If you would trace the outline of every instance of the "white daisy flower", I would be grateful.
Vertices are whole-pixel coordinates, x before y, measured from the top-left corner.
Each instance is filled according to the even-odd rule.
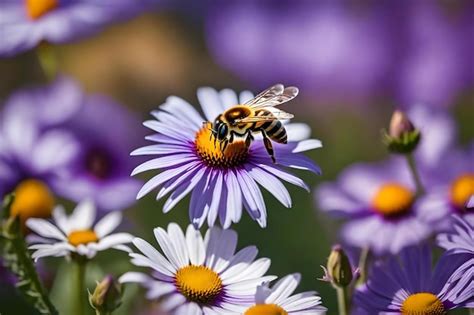
[[[253,306],[247,308],[243,308],[240,314],[249,315],[261,315],[265,314],[286,315],[290,314],[295,315],[303,314],[308,315],[325,314],[327,309],[321,305],[321,298],[313,291],[304,292],[290,296],[299,284],[301,278],[300,274],[291,274],[279,280],[271,289],[267,284],[258,287],[255,297],[255,301]]]
[[[134,238],[133,243],[141,253],[130,253],[132,263],[138,266],[152,268],[152,275],[136,272],[129,272],[123,275],[119,281],[123,283],[137,282],[148,289],[147,298],[154,300],[160,299],[162,308],[166,311],[178,315],[225,314],[243,305],[252,305],[258,286],[276,278],[272,276],[264,276],[270,265],[270,259],[262,258],[255,260],[258,252],[256,246],[249,246],[235,253],[237,242],[237,233],[232,230],[225,230],[215,227],[209,229],[203,239],[201,233],[189,224],[185,235],[177,224],[170,223],[167,231],[161,228],[154,229],[154,235],[163,253],[162,254],[150,244],[141,238]]]
[[[132,242],[133,236],[129,233],[120,233],[110,234],[120,223],[122,219],[122,214],[118,212],[112,212],[106,215],[94,225],[96,214],[96,208],[92,201],[87,200],[78,204],[72,214],[67,216],[62,206],[57,206],[53,211],[53,218],[54,224],[44,219],[31,218],[27,220],[26,226],[38,235],[29,235],[28,242],[35,244],[28,247],[35,251],[31,257],[36,260],[42,257],[51,256],[57,257],[62,256],[68,257],[72,254],[76,254],[90,258],[94,257],[98,251],[102,251],[111,248],[122,250],[130,252],[130,248],[123,244]]]

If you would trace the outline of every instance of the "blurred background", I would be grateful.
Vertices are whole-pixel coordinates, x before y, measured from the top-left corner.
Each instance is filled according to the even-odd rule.
[[[381,142],[380,129],[387,127],[392,110],[420,103],[450,111],[459,124],[460,143],[465,143],[474,138],[474,2],[469,0],[395,1],[198,1],[189,2],[183,0],[165,3],[129,21],[107,27],[103,32],[76,43],[55,47],[61,73],[75,78],[87,92],[108,95],[138,114],[144,120],[170,95],[177,95],[197,106],[196,89],[201,86],[211,86],[219,89],[228,87],[238,90],[248,89],[257,92],[275,83],[299,86],[301,93],[286,109],[295,114],[295,121],[308,123],[312,128],[312,137],[323,141],[323,149],[311,151],[311,157],[322,167],[323,175],[319,177],[302,172],[298,174],[314,188],[322,181],[334,180],[340,170],[357,161],[373,161],[385,158],[388,154]],[[268,227],[263,230],[245,214],[239,224],[233,226],[239,233],[239,247],[256,244],[261,255],[272,258],[271,274],[282,275],[299,271],[304,276],[299,290],[317,290],[330,311],[336,309],[335,294],[329,284],[316,280],[324,275],[320,266],[325,264],[332,244],[337,242],[337,222],[316,210],[313,194],[288,186],[293,200],[293,209],[286,209],[268,194],[264,195],[269,213]],[[187,199],[168,214],[162,214],[163,201],[156,203],[153,195],[148,195],[125,212],[130,221],[128,228],[135,235],[152,240],[152,228],[176,221],[183,227],[188,224]],[[0,59],[0,104],[16,89],[46,83],[35,52],[28,52],[10,59]],[[99,256],[100,267],[108,273],[121,273],[129,267],[127,259],[116,253]],[[0,295],[0,313],[30,314],[21,301],[12,299],[6,304],[6,295]],[[131,309],[143,303],[136,298],[123,306],[117,314],[137,314]],[[55,269],[59,261],[52,259],[45,262],[46,273]],[[61,299],[61,286],[67,286],[66,282],[55,287],[55,300]],[[136,289],[130,285],[126,295],[131,297]]]

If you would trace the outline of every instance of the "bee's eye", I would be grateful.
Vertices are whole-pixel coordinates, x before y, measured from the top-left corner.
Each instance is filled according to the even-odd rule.
[[[221,124],[218,129],[218,139],[222,140],[227,136],[228,130],[227,125],[225,124]]]

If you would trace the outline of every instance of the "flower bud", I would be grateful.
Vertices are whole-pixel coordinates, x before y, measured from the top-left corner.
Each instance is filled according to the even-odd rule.
[[[98,283],[92,295],[89,292],[89,302],[93,308],[101,313],[111,313],[121,305],[122,289],[120,284],[114,280],[113,276],[107,275],[102,281]]]
[[[351,265],[349,260],[347,256],[340,245],[335,245],[332,250],[328,258],[327,268],[328,277],[334,286],[345,287],[349,285],[352,281],[353,277],[353,273]]]
[[[412,152],[417,146],[419,142],[421,136],[419,130],[415,128],[404,112],[397,110],[393,113],[391,120],[388,133],[384,131],[384,140],[389,150],[393,153],[397,153],[404,154]]]

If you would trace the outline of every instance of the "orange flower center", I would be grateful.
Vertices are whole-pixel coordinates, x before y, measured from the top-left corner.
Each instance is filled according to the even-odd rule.
[[[26,179],[18,184],[14,191],[15,195],[14,201],[11,207],[11,216],[18,216],[23,225],[28,218],[48,218],[51,216],[53,207],[55,202],[52,194],[47,185],[40,180],[32,179]]]
[[[31,19],[35,20],[42,16],[58,7],[58,0],[25,0],[27,14]]]
[[[405,214],[410,211],[410,207],[414,200],[414,193],[404,186],[396,183],[389,183],[381,186],[372,201],[372,204],[375,211],[387,217],[394,217],[399,216]]]
[[[248,153],[248,148],[245,143],[245,142],[239,139],[228,144],[224,151],[222,151],[220,143],[216,139],[210,129],[212,124],[208,123],[200,129],[196,134],[195,143],[196,152],[207,165],[214,167],[223,167],[227,168],[240,165],[246,160]]]
[[[93,230],[75,230],[77,231],[72,231],[68,236],[68,240],[70,244],[77,247],[78,245],[91,243],[96,242],[99,240],[96,234]]]
[[[400,312],[404,315],[442,315],[447,314],[445,310],[442,302],[436,296],[431,293],[417,293],[411,295],[404,301]]]
[[[244,314],[245,315],[286,315],[288,314],[284,309],[279,306],[275,304],[259,304],[249,308]]]
[[[450,196],[453,204],[460,208],[465,208],[468,201],[473,194],[474,196],[474,174],[470,173],[459,176],[451,185]]]
[[[222,281],[217,273],[210,269],[204,266],[197,266],[191,265],[182,268],[177,271],[175,278],[175,283],[179,291],[189,300],[197,303],[208,304],[217,298],[223,288]]]

